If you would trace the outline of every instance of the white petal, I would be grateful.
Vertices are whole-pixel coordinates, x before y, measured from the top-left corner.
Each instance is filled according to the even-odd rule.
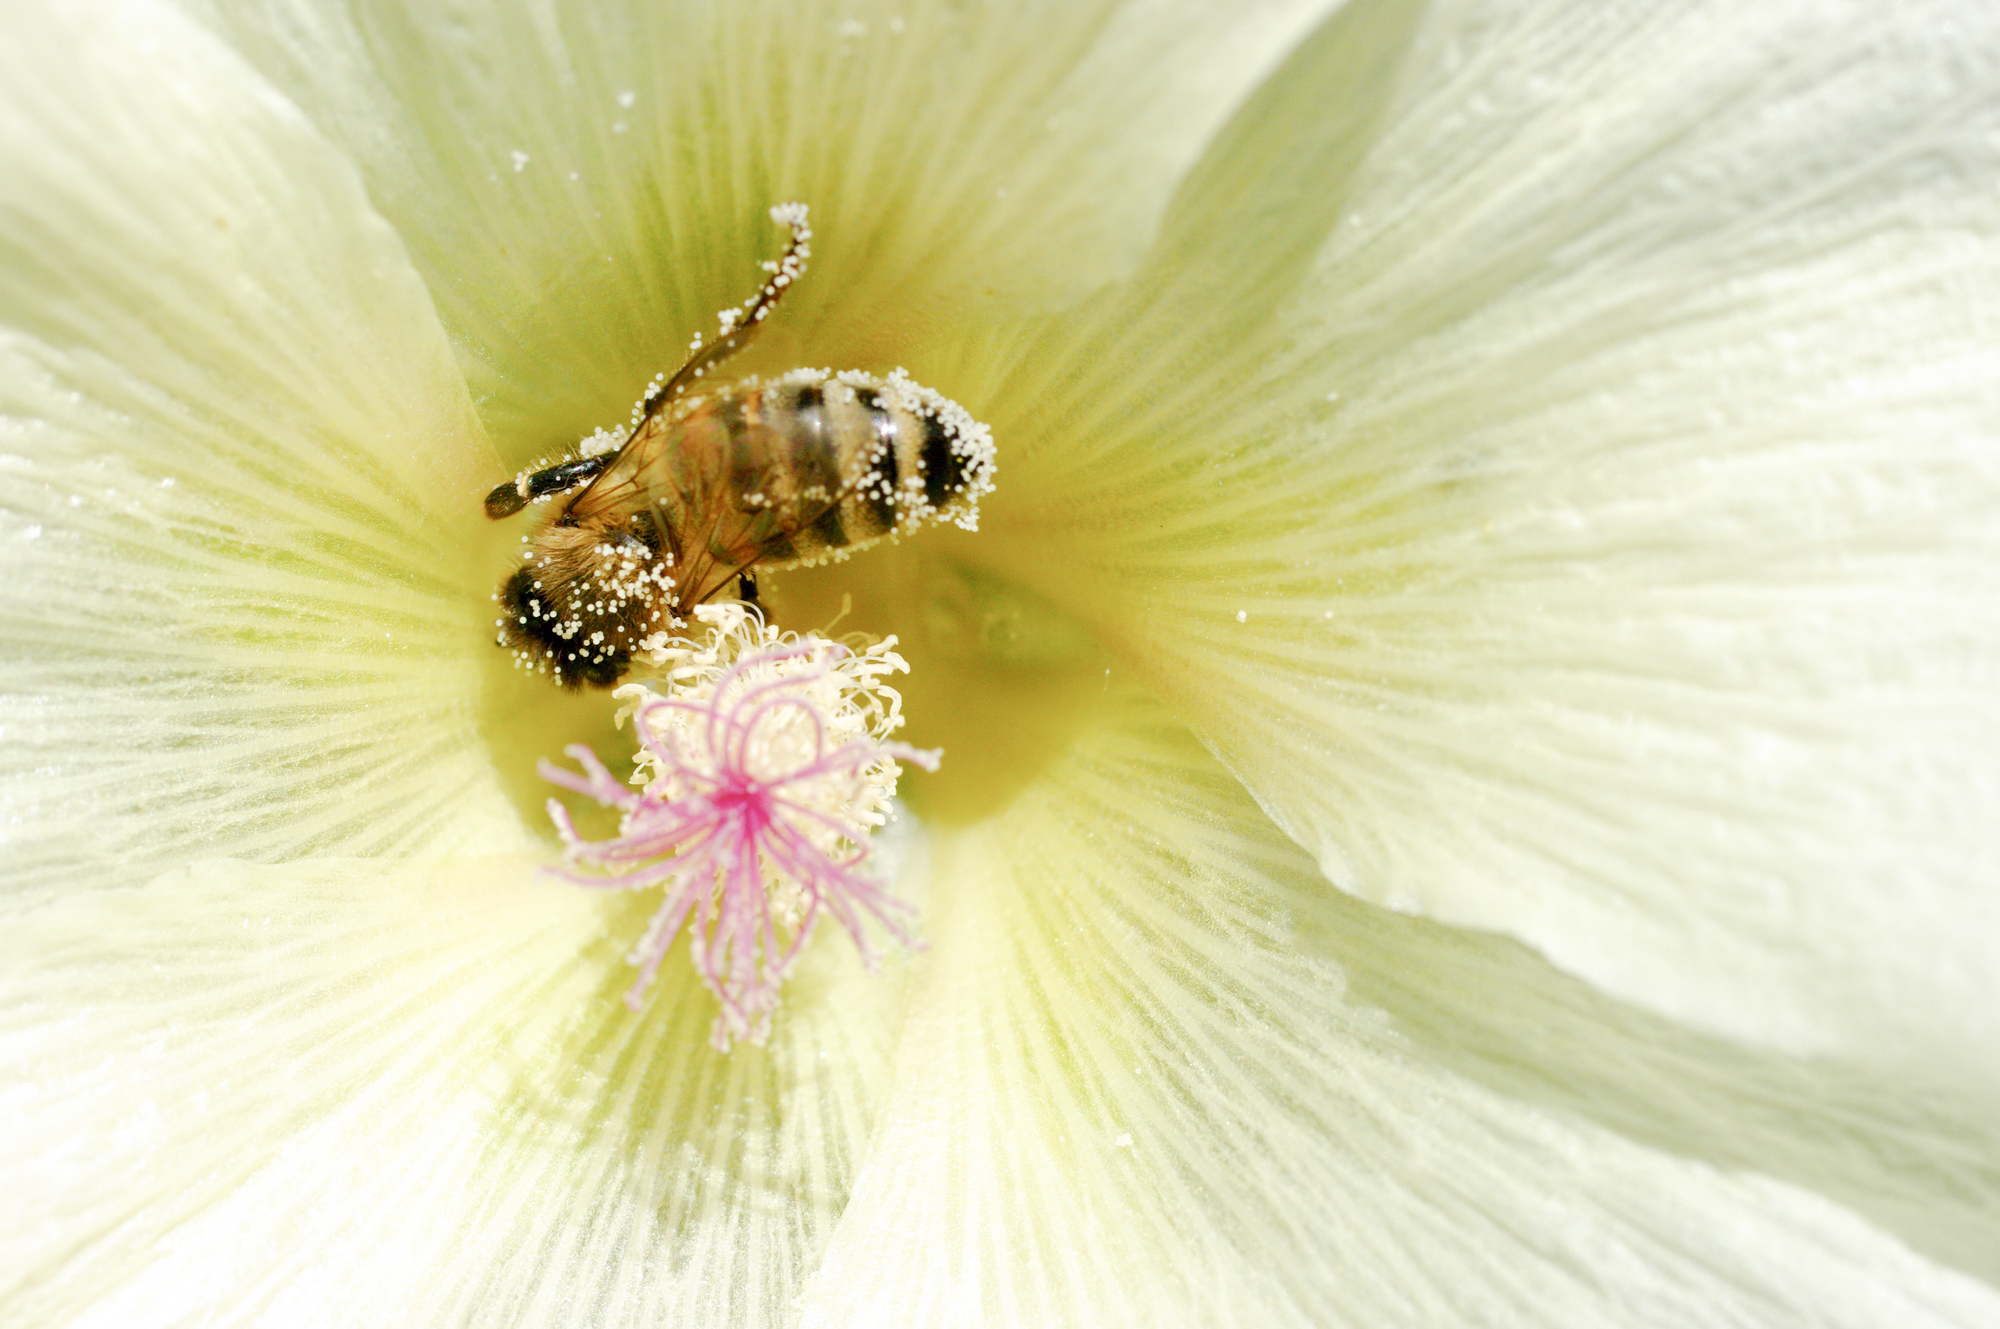
[[[794,196],[813,206],[815,263],[784,316],[763,334],[774,361],[888,364],[937,320],[968,307],[1045,307],[1133,268],[1174,185],[1209,135],[1328,0],[1266,0],[1230,5],[1071,3],[1033,9],[914,6],[891,0],[711,5],[626,3],[470,13],[453,6],[354,7],[282,2],[222,4],[221,28],[365,165],[372,194],[411,246],[461,347],[486,421],[510,463],[622,417],[647,377],[676,366],[692,333],[712,333],[716,309],[746,299],[780,239],[764,212]]]
[[[715,1003],[678,954],[640,1016],[619,1000],[633,973],[619,959],[641,927],[646,899],[604,897],[536,879],[513,860],[328,861],[271,868],[210,862],[131,889],[72,896],[9,928],[0,980],[0,1095],[14,1160],[0,1208],[0,1253],[11,1324],[239,1323],[287,1326],[501,1322],[557,1326],[778,1322],[813,1264],[866,1138],[900,1006],[900,969],[868,976],[843,938],[828,936],[806,956],[770,1047],[717,1055],[706,1043]]]
[[[494,469],[424,288],[343,158],[240,60],[172,10],[124,3],[20,17],[0,48],[0,172],[9,180],[0,225],[0,462],[9,478],[0,529],[0,613],[11,645],[4,683],[10,878],[56,886],[144,878],[186,852],[266,857],[314,849],[441,845],[445,831],[491,844],[515,824],[476,741],[477,660],[491,652],[485,587],[468,584],[479,492]]]
[[[1065,595],[1162,691],[1337,883],[1368,898],[1520,937],[1599,987],[1684,1019],[1791,1050],[1858,1050],[1908,1066],[1970,1060],[2000,1084],[2000,854],[1989,828],[2000,818],[2000,523],[2000,26],[1984,8],[1792,4],[1452,9],[1418,35],[1380,142],[1352,176],[1241,254],[1214,232],[1204,268],[1184,254],[1068,343],[1134,347],[1090,362],[1053,334],[997,396],[1020,403],[995,433],[1040,449],[1010,454],[981,555]],[[1235,150],[1262,154],[1236,184],[1293,198],[1311,167],[1287,162],[1284,133],[1338,166],[1310,119],[1276,117]],[[1203,336],[1195,312],[1236,274],[1246,308]],[[1258,215],[1255,203],[1195,198],[1192,216]]]
[[[1341,968],[1300,954],[1288,939],[1290,918],[1323,890],[1310,861],[1273,830],[1230,778],[1173,728],[1130,723],[1096,735],[1002,816],[939,845],[932,950],[913,985],[884,1114],[821,1273],[805,1295],[805,1325],[1076,1324],[1977,1325],[2000,1313],[1995,1290],[1926,1262],[1846,1211],[1801,1188],[1636,1145],[1570,1114],[1535,1110],[1415,1057],[1387,1019],[1344,994]],[[1505,989],[1445,991],[1452,978],[1436,967],[1403,978],[1420,992],[1397,1022],[1442,1002],[1505,1004]],[[1787,1129],[1852,1131],[1800,1101]],[[1356,952],[1384,940],[1381,932],[1332,942]],[[1365,935],[1378,911],[1356,905],[1351,920]],[[1594,1051],[1616,1051],[1620,1035],[1607,1028]]]

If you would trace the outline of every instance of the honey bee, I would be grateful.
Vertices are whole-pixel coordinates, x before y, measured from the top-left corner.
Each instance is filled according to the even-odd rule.
[[[564,687],[611,686],[626,672],[633,655],[685,623],[680,614],[734,586],[754,600],[753,568],[809,567],[938,520],[975,528],[978,498],[991,490],[995,461],[990,433],[960,406],[897,371],[883,379],[859,371],[795,370],[773,379],[751,377],[706,387],[708,373],[743,348],[803,270],[811,237],[803,204],[772,208],[773,220],[792,229],[792,239],[780,260],[762,265],[772,276],[749,302],[723,312],[721,337],[704,348],[698,336],[689,358],[670,378],[655,378],[620,446],[575,456],[501,484],[484,499],[488,517],[505,519],[535,501],[565,497],[559,510],[531,538],[522,565],[501,584],[499,639],[525,668],[550,671]]]

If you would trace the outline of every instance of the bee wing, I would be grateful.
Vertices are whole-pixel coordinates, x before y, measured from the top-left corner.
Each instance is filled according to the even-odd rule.
[[[797,466],[781,438],[762,424],[747,423],[732,409],[714,413],[703,410],[669,425],[661,415],[644,421],[608,468],[570,505],[569,516],[582,524],[627,525],[648,513],[662,553],[671,556],[677,608],[684,612],[723,590],[742,572],[764,560],[790,561],[807,533],[866,479],[866,475],[842,476],[835,487],[800,490]]]
[[[566,519],[587,525],[597,522],[615,524],[618,512],[637,512],[652,506],[657,476],[673,443],[673,431],[663,415],[654,415],[640,422],[608,466],[573,499],[566,509]]]

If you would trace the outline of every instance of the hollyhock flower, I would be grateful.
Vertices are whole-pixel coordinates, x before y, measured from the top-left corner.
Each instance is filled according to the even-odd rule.
[[[2000,920],[1993,841],[2000,749],[2000,17],[1968,3],[1399,3],[456,6],[296,0],[17,6],[0,47],[0,405],[7,613],[4,1304],[20,1324],[1991,1324],[2000,1321]],[[638,1015],[621,1001],[648,900],[557,885],[535,763],[573,743],[613,751],[611,706],[513,671],[488,634],[515,530],[480,515],[481,495],[532,459],[611,421],[769,257],[768,204],[813,204],[815,264],[742,368],[907,368],[991,424],[1002,468],[980,523],[772,582],[774,621],[899,635],[908,743],[946,752],[878,842],[883,879],[922,909],[924,952],[806,949],[764,1046],[711,1047],[717,999],[693,965],[663,965]]]

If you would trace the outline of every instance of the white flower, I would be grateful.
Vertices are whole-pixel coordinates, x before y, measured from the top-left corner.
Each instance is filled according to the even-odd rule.
[[[2000,799],[2000,17],[1976,4],[1309,4],[376,6],[222,0],[28,8],[0,41],[0,548],[7,552],[4,1299],[21,1324],[1993,1324],[2000,1314],[2000,915],[1991,824]],[[839,945],[805,955],[767,1048],[710,1049],[715,1002],[689,966],[625,1010],[630,911],[544,881],[536,759],[577,740],[611,751],[608,708],[508,670],[488,600],[515,537],[478,513],[499,479],[616,416],[756,270],[777,198],[813,204],[816,264],[744,369],[906,367],[992,424],[1002,469],[977,534],[948,531],[775,584],[780,622],[854,598],[859,627],[904,634],[910,740],[947,758],[904,790],[925,828],[899,850],[931,946],[872,977]]]

